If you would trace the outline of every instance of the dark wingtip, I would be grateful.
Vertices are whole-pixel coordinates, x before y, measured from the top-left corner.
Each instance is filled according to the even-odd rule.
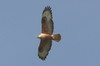
[[[46,60],[46,56],[45,58],[41,57],[38,55],[39,58],[44,61]]]
[[[38,52],[38,56],[41,60],[45,61],[45,59],[46,59],[48,54],[44,57],[40,56]],[[39,50],[39,52],[40,52],[40,51]]]
[[[46,6],[44,10],[48,10],[51,11],[51,7],[50,6]]]
[[[45,61],[47,57],[48,53],[47,53],[45,57],[41,57],[38,53],[38,57],[42,60]]]
[[[51,15],[51,18],[53,18],[52,15],[52,11],[50,6],[46,6],[44,9],[42,14],[44,14],[45,11],[49,11]]]
[[[43,14],[45,11],[49,11],[51,14],[52,16],[52,11],[50,6],[46,6],[44,9]]]

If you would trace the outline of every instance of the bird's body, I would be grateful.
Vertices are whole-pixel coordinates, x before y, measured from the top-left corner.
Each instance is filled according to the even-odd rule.
[[[38,50],[38,55],[40,59],[41,57],[42,61],[43,59],[44,61],[47,56],[51,48],[52,44],[52,40],[54,40],[58,42],[61,40],[61,36],[62,35],[58,34],[53,35],[54,28],[54,24],[52,18],[52,13],[51,8],[47,6],[47,8],[46,6],[42,14],[42,23],[41,21],[42,25],[42,32],[38,37],[40,40],[41,38],[40,44]]]
[[[47,38],[52,39],[52,36],[50,34],[42,33],[38,36],[38,38],[45,39]]]

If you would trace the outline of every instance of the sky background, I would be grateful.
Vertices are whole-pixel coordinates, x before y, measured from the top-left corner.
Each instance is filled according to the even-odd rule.
[[[0,0],[0,66],[100,66],[100,0]],[[42,61],[42,60],[38,58],[37,54],[38,52],[38,48],[40,41],[40,40],[36,38],[41,32],[41,22],[42,12],[44,9],[44,7],[49,6],[47,5],[51,6],[53,14],[54,27],[55,29],[54,34],[59,33],[62,35],[62,40],[58,43],[53,41],[53,44],[50,52],[46,60],[47,61]]]

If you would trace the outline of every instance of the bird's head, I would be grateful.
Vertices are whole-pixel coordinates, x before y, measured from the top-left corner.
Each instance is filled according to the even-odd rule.
[[[38,35],[37,38],[41,39],[41,35]]]
[[[37,38],[42,39],[44,39],[45,38],[45,34],[41,33]]]

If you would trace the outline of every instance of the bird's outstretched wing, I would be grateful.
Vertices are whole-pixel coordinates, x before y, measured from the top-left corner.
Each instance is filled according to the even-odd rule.
[[[52,44],[52,40],[50,39],[41,39],[40,45],[38,49],[38,54],[39,58],[41,58],[42,60],[46,60],[45,59],[49,52],[51,48]]]
[[[53,26],[52,13],[51,9],[48,5],[47,8],[46,6],[42,14],[42,33],[45,33],[52,34],[53,32],[54,27]]]

